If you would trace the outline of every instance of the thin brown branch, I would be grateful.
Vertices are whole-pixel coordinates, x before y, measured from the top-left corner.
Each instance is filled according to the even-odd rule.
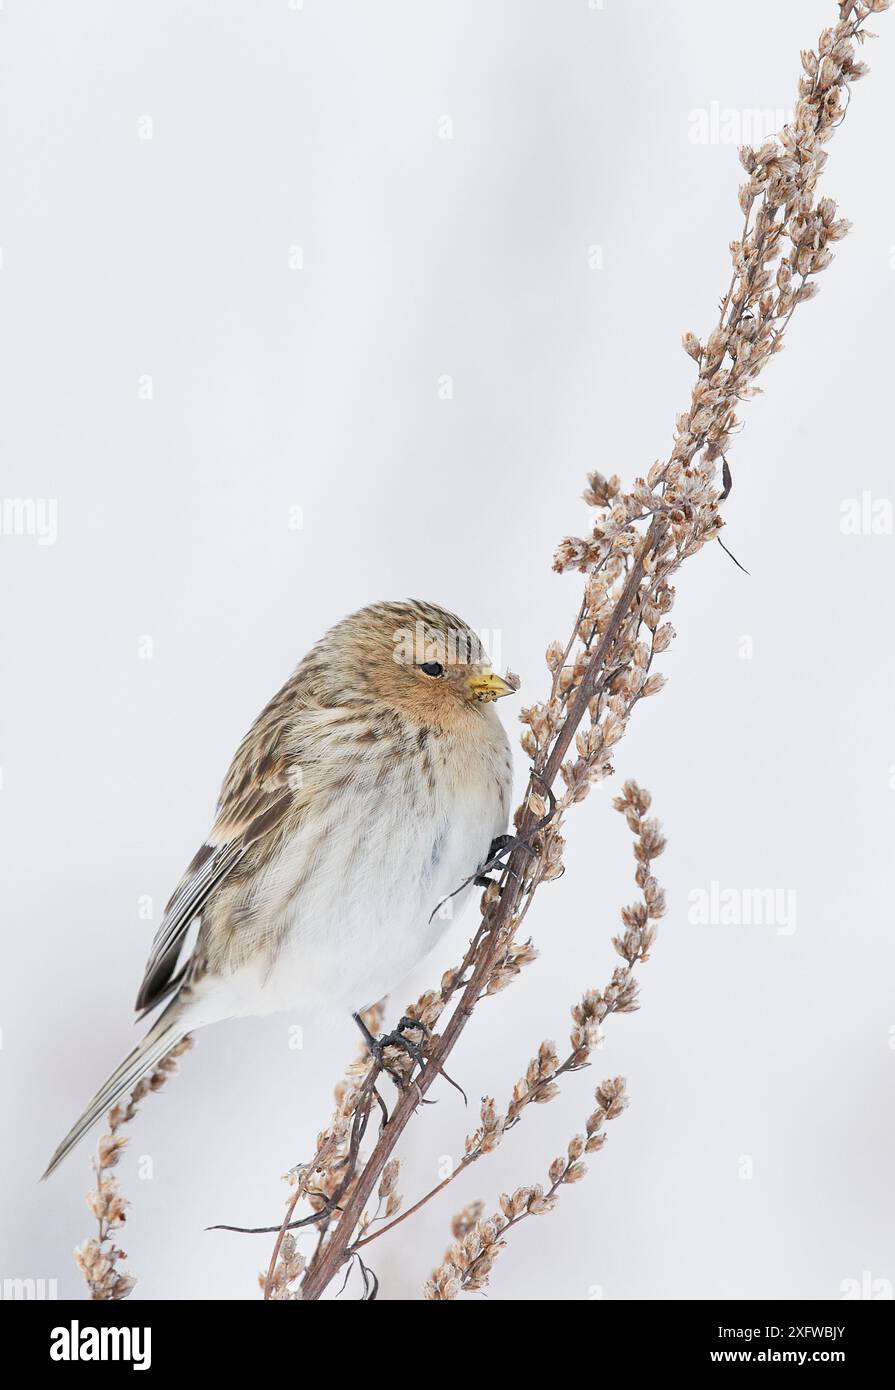
[[[442,1069],[472,1015],[472,1011],[507,940],[508,928],[522,891],[528,855],[525,845],[515,847],[502,878],[499,902],[486,911],[478,956],[472,976],[442,1035],[437,1039],[413,1090],[404,1091],[357,1181],[337,1224],[314,1267],[309,1270],[301,1290],[304,1300],[316,1301],[345,1260],[355,1228],[383,1168],[391,1156],[418,1103]],[[529,808],[536,781],[549,790],[554,784],[563,758],[595,692],[605,658],[635,598],[644,573],[644,565],[664,534],[665,520],[654,518],[613,612],[588,663],[585,677],[559,734],[542,775],[530,778],[519,835],[526,836],[537,818]]]
[[[337,1219],[321,1238],[302,1287],[302,1298],[317,1300],[355,1249],[367,1204],[414,1111],[443,1068],[481,997],[505,985],[519,969],[513,940],[538,885],[562,873],[562,824],[565,813],[613,770],[612,757],[636,703],[660,690],[664,677],[650,672],[654,654],[666,648],[675,633],[663,619],[675,602],[670,577],[721,531],[720,492],[714,477],[740,429],[736,408],[755,393],[754,378],[779,350],[796,305],[814,296],[818,275],[832,260],[831,246],[849,230],[829,198],[815,199],[815,188],[827,157],[823,149],[843,119],[849,83],[864,75],[853,45],[868,14],[888,8],[888,0],[844,7],[839,23],[821,33],[816,52],[806,50],[793,119],[756,151],[745,146],[739,153],[748,177],[738,196],[745,223],[740,241],[732,243],[733,276],[716,325],[704,343],[687,333],[682,343],[698,368],[689,408],[677,418],[672,452],[624,493],[618,479],[591,473],[585,499],[597,514],[590,536],[562,540],[553,565],[560,572],[577,569],[588,577],[571,640],[549,645],[546,661],[553,677],[548,702],[523,711],[523,746],[533,762],[527,792],[516,818],[517,840],[497,886],[485,890],[482,918],[461,968],[444,979],[440,991],[423,997],[434,1022],[451,1005],[448,1023],[427,1041],[426,1062],[414,1086],[407,1086],[363,1165],[354,1171]],[[624,955],[640,927],[634,918],[619,947]],[[636,524],[648,514],[652,519],[644,537]],[[546,807],[560,778],[566,790]],[[645,627],[652,640],[640,640]]]
[[[651,804],[650,794],[629,780],[614,802],[615,809],[624,815],[629,828],[635,835],[636,881],[643,897],[639,903],[621,909],[625,933],[612,939],[616,950],[626,962],[626,969],[618,970],[602,992],[589,990],[572,1011],[574,1026],[570,1040],[572,1048],[561,1063],[552,1043],[542,1042],[524,1077],[517,1082],[511,1102],[505,1114],[498,1116],[489,1097],[482,1102],[482,1123],[476,1134],[467,1140],[467,1152],[451,1173],[387,1225],[352,1244],[356,1251],[389,1232],[427,1204],[484,1155],[493,1151],[505,1135],[517,1127],[529,1105],[549,1102],[559,1092],[558,1079],[589,1066],[592,1052],[602,1039],[601,1026],[613,1012],[631,1012],[638,1008],[634,966],[648,961],[656,930],[655,924],[665,913],[665,895],[652,874],[652,860],[664,851],[665,841],[655,821],[645,819]]]

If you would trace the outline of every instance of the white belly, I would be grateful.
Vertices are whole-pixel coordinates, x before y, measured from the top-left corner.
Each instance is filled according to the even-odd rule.
[[[366,842],[346,859],[342,846],[334,846],[309,889],[301,893],[290,907],[286,941],[263,988],[263,1012],[327,1003],[359,1011],[391,991],[437,944],[469,896],[470,890],[449,898],[483,861],[494,834],[494,806],[476,808],[413,828],[399,815],[385,813],[377,825],[368,828]]]
[[[305,1019],[322,1007],[359,1011],[391,992],[433,949],[468,901],[474,887],[455,893],[485,860],[491,840],[506,829],[510,787],[506,738],[495,719],[499,738],[454,780],[436,776],[435,787],[410,786],[405,771],[395,768],[386,786],[349,788],[326,812],[324,830],[313,840],[301,829],[285,845],[258,894],[270,916],[271,933],[280,943],[270,958],[244,965],[228,977],[217,977],[194,1006],[200,1023],[247,1014],[264,1014],[287,1009]]]

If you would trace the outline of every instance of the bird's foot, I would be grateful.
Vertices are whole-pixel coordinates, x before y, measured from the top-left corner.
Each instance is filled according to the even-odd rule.
[[[359,1014],[353,1014],[354,1018],[364,1037],[368,1049],[381,1070],[385,1071],[402,1091],[409,1082],[416,1083],[412,1075],[414,1063],[422,1070],[429,1062],[420,1046],[404,1035],[405,1031],[419,1030],[426,1038],[430,1035],[430,1030],[421,1020],[404,1015],[394,1031],[377,1039],[372,1034]],[[410,1058],[409,1070],[400,1070],[396,1065],[385,1060],[384,1053],[388,1047],[398,1048]],[[468,1104],[466,1092],[439,1064],[437,1071],[463,1098],[464,1104]],[[434,1104],[423,1098],[420,1093],[421,1104]]]
[[[415,1029],[426,1035],[429,1031],[420,1021],[406,1016],[402,1017],[396,1029],[378,1038],[374,1037],[359,1014],[355,1013],[353,1017],[364,1037],[368,1050],[381,1070],[387,1072],[402,1090],[410,1077],[414,1064],[421,1069],[425,1066],[426,1059],[420,1046],[404,1035],[405,1030],[410,1031]],[[410,1072],[405,1076],[404,1071],[386,1060],[385,1053],[390,1046],[404,1052],[411,1062]]]
[[[488,876],[490,871],[501,870],[505,867],[503,860],[505,851],[514,847],[519,842],[518,837],[508,834],[503,834],[495,837],[492,841],[485,861],[474,880],[475,886],[486,887],[497,880]]]

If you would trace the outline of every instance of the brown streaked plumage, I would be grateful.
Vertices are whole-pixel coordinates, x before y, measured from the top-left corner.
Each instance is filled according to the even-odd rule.
[[[145,1013],[169,1001],[144,1039],[111,1076],[53,1155],[48,1175],[90,1126],[188,1031],[227,1018],[288,1008],[301,1012],[334,1005],[358,1011],[390,991],[438,941],[446,920],[430,921],[433,910],[484,863],[492,840],[507,827],[512,773],[509,745],[491,704],[515,687],[494,674],[480,641],[462,620],[435,605],[407,601],[372,605],[337,624],[313,648],[259,716],[238,748],[223,784],[214,825],[173,893],[153,942],[136,1006]],[[198,938],[188,959],[180,963],[189,927],[199,920]],[[469,890],[450,900],[455,909]]]

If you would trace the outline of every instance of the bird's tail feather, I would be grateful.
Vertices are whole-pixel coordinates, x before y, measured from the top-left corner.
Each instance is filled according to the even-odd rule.
[[[113,1107],[124,1094],[132,1089],[144,1075],[155,1067],[165,1054],[183,1038],[188,1030],[182,1023],[180,1016],[181,1010],[175,1003],[157,1021],[138,1045],[121,1063],[91,1100],[85,1110],[56,1149],[42,1177],[47,1178],[101,1116]]]

